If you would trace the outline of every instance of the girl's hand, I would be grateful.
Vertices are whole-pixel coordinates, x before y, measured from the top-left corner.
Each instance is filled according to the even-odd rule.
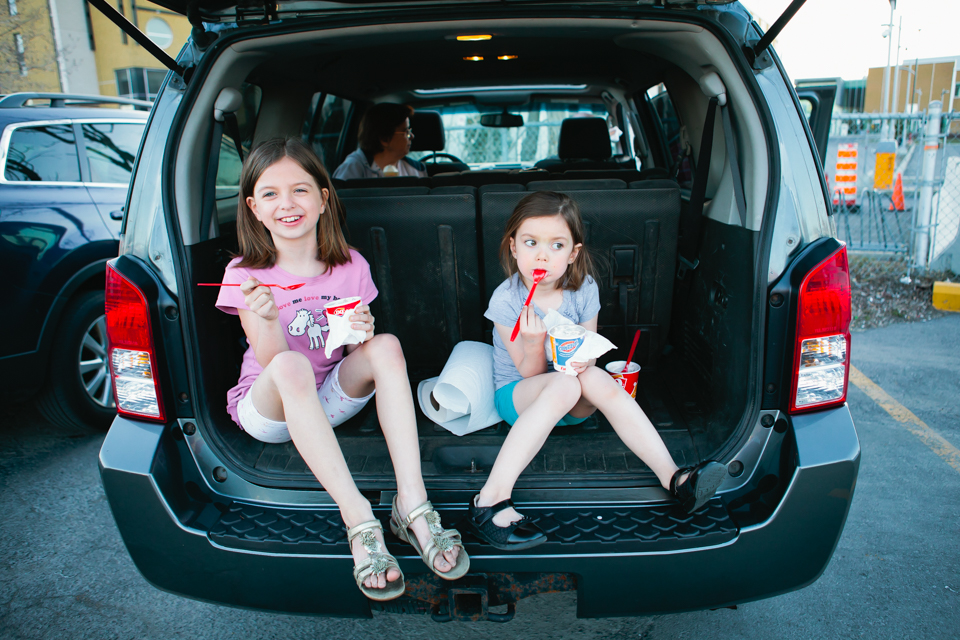
[[[260,317],[267,321],[277,320],[279,316],[279,311],[277,307],[270,287],[263,286],[257,279],[251,277],[240,286],[246,306]]]
[[[366,331],[364,342],[373,338],[374,332],[374,318],[370,312],[369,305],[359,305],[354,308],[354,312],[350,318],[352,330],[353,329]]]
[[[521,311],[520,316],[520,335],[523,339],[524,343],[529,346],[539,345],[543,345],[547,330],[542,320],[536,313],[532,306],[524,306]]]
[[[575,370],[578,375],[584,372],[592,364],[589,362],[568,362],[569,366],[570,366]]]

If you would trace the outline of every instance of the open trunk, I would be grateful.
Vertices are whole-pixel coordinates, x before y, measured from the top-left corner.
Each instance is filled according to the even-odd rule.
[[[239,169],[232,138],[222,138],[216,203],[209,233],[200,228],[214,102],[222,87],[238,87],[244,95],[237,134],[247,148],[275,135],[297,135],[311,140],[331,170],[354,147],[357,117],[366,105],[382,100],[432,106],[416,89],[495,85],[537,85],[512,91],[506,102],[546,90],[539,87],[588,87],[580,93],[609,94],[613,102],[633,111],[619,116],[636,141],[627,151],[644,170],[556,173],[498,172],[463,172],[414,181],[338,184],[349,240],[370,263],[380,295],[373,305],[379,331],[394,333],[404,347],[414,396],[419,381],[437,375],[458,340],[490,341],[492,325],[481,317],[491,292],[504,279],[495,257],[505,218],[517,200],[532,189],[562,190],[578,200],[588,225],[588,247],[599,260],[601,297],[600,331],[619,347],[599,362],[625,358],[634,330],[644,329],[635,361],[642,365],[637,401],[659,431],[678,466],[691,465],[735,447],[757,405],[758,330],[754,308],[763,287],[755,253],[766,195],[767,147],[751,87],[729,56],[721,63],[736,130],[748,210],[738,214],[722,127],[716,126],[699,246],[699,266],[679,281],[676,269],[681,220],[690,206],[691,160],[698,156],[708,99],[693,78],[719,40],[693,23],[632,22],[599,15],[593,19],[523,19],[407,24],[298,31],[224,44],[222,34],[217,57],[208,52],[191,84],[205,76],[179,137],[175,192],[181,234],[187,249],[186,283],[218,281],[235,247],[235,193],[227,176]],[[214,309],[215,291],[187,285],[180,297],[190,297],[201,428],[205,440],[253,484],[279,488],[318,488],[293,444],[265,445],[242,433],[224,411],[226,392],[236,382],[245,341],[238,320]],[[657,486],[656,477],[619,439],[601,414],[578,426],[557,428],[517,484],[520,489]],[[418,411],[423,473],[428,489],[477,490],[483,483],[509,428],[503,423],[464,437],[451,435]],[[337,429],[338,439],[358,486],[365,491],[392,490],[395,480],[373,401],[357,417]],[[478,66],[464,76],[461,47],[449,34],[485,30],[496,32],[503,46],[530,63],[492,72]],[[648,88],[665,86],[692,147],[686,179],[674,180],[677,148],[671,149]],[[331,125],[316,113],[336,94],[354,106],[340,114],[332,146]],[[430,56],[435,64],[382,67],[384,56],[399,48],[412,60]],[[312,75],[306,86],[295,79],[305,69]]]

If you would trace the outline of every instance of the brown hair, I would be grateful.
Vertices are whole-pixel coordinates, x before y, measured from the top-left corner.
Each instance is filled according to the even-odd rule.
[[[384,150],[383,140],[392,138],[398,127],[408,118],[414,114],[414,109],[408,105],[393,103],[379,103],[369,108],[361,120],[358,133],[358,145],[366,154],[375,155]]]
[[[593,260],[584,244],[584,228],[579,208],[575,201],[565,194],[549,191],[537,191],[526,196],[518,203],[507,222],[500,248],[501,264],[509,278],[518,271],[518,265],[510,250],[510,239],[514,238],[521,224],[527,219],[539,217],[561,216],[569,227],[574,245],[581,244],[580,252],[572,264],[568,266],[560,283],[561,290],[579,290],[588,275],[595,278]]]
[[[351,262],[348,245],[344,237],[341,226],[342,208],[328,173],[315,153],[298,138],[277,138],[263,143],[250,153],[243,164],[240,179],[240,189],[237,220],[237,230],[241,260],[236,267],[263,268],[271,267],[276,263],[277,251],[271,235],[246,203],[246,199],[253,196],[256,184],[266,169],[285,157],[291,158],[313,178],[320,189],[327,189],[329,193],[324,213],[320,218],[317,225],[318,258],[329,268]]]

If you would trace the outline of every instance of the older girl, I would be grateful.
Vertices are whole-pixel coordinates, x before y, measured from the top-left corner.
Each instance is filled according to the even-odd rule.
[[[395,336],[375,333],[369,303],[377,294],[366,260],[347,245],[340,226],[340,205],[325,169],[315,154],[298,139],[272,140],[255,149],[243,164],[237,226],[241,254],[227,266],[223,282],[241,287],[222,287],[216,306],[225,312],[239,315],[249,346],[243,358],[239,383],[228,394],[228,411],[243,431],[263,442],[277,443],[291,440],[317,479],[339,506],[356,564],[354,574],[359,588],[373,600],[389,600],[404,593],[404,578],[394,558],[383,547],[382,525],[374,517],[370,504],[357,489],[332,429],[357,413],[374,395],[382,428],[396,473],[397,493],[390,522],[400,538],[412,544],[430,568],[442,578],[455,579],[466,573],[470,563],[456,530],[444,530],[427,497],[421,474],[416,418],[402,350]],[[328,359],[319,345],[323,337],[322,307],[326,301],[361,296],[350,320],[353,328],[367,332],[362,344],[336,348]],[[303,287],[288,291],[261,283],[286,285],[305,283]]]

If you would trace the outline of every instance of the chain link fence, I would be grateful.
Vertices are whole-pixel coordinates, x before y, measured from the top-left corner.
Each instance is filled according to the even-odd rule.
[[[957,269],[960,264],[960,130],[960,113],[940,114],[939,133],[930,134],[928,114],[936,118],[936,112],[879,116],[875,114],[836,114],[832,121],[824,168],[833,197],[834,215],[838,236],[854,251],[877,252],[903,258],[911,268]]]
[[[930,252],[929,264],[934,268],[950,269],[956,272],[960,271],[960,205],[960,113],[953,112],[943,115],[939,145],[932,208]]]

